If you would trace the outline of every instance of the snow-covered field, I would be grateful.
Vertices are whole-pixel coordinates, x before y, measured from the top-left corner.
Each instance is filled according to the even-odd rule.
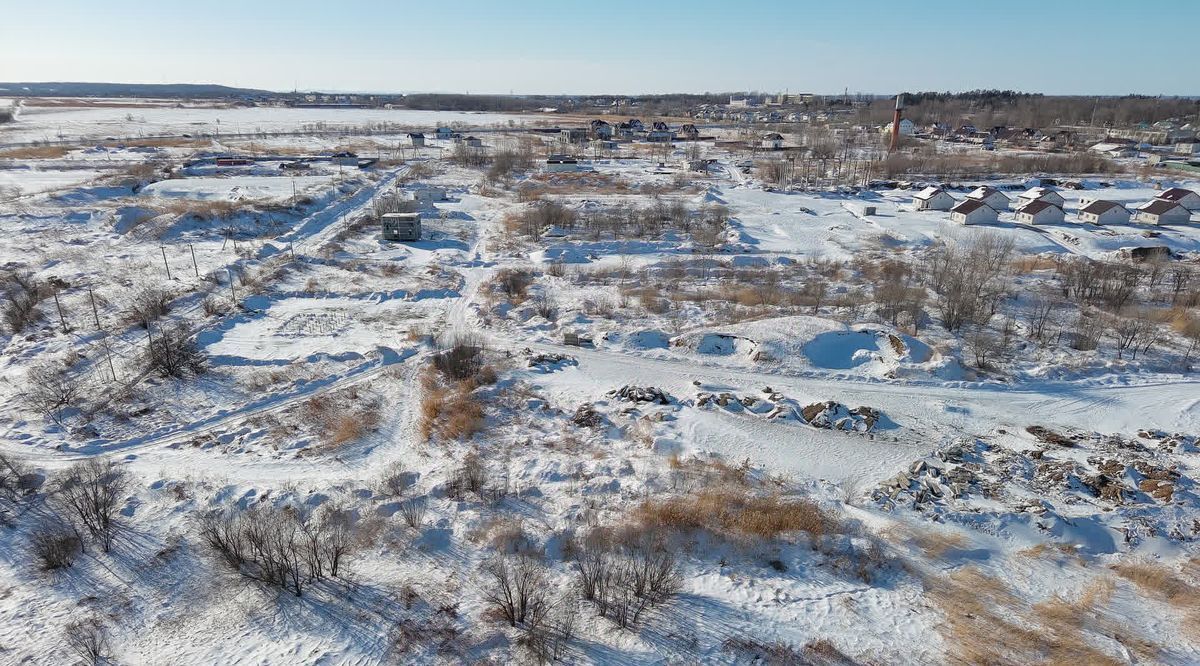
[[[1166,227],[1072,223],[1081,196],[1138,205],[1166,186],[1200,187],[1200,183],[1081,177],[1085,190],[1065,190],[1067,223],[1029,227],[1006,212],[986,233],[1013,241],[995,311],[957,332],[945,329],[942,292],[917,279],[944,245],[968,247],[979,231],[951,223],[947,213],[912,211],[912,190],[773,192],[732,166],[735,156],[705,144],[720,169],[705,177],[631,156],[595,161],[586,176],[520,174],[510,183],[424,151],[402,163],[284,177],[264,168],[183,170],[160,176],[211,145],[81,150],[0,170],[22,196],[0,204],[7,299],[0,377],[0,507],[0,655],[6,663],[69,663],[92,621],[108,639],[104,650],[120,663],[307,664],[444,663],[898,663],[1195,663],[1200,523],[1200,397],[1184,322],[1193,306],[1168,287],[1200,251],[1200,221]],[[65,126],[73,137],[175,133],[221,118],[221,130],[274,130],[318,122],[505,123],[505,116],[400,111],[152,109],[29,110],[0,140]],[[1090,315],[1065,294],[1054,298],[1054,334],[1034,334],[1037,305],[1063,290],[1062,262],[1087,258],[1129,265],[1121,249],[1165,245],[1175,256],[1155,274],[1139,271],[1127,308]],[[220,513],[287,527],[288,544],[318,544],[280,582],[263,565],[267,546],[223,557],[204,521]],[[127,478],[108,507],[116,527],[88,527],[72,504],[71,471],[90,461],[109,462]],[[372,217],[374,202],[434,184],[447,190],[447,200],[421,204],[422,239],[413,243],[384,242]],[[547,612],[510,624],[494,598],[496,563],[523,570]],[[646,562],[663,564],[662,595],[616,573],[607,592],[585,593],[588,562]],[[1133,307],[1165,313],[1118,356],[1121,324],[1109,323],[1094,349],[1079,343],[1086,317],[1128,316]],[[203,373],[148,365],[147,354],[184,340],[205,360]],[[46,537],[62,535],[73,524],[85,547],[68,565],[47,566]],[[67,167],[84,160],[156,167],[145,183]],[[523,234],[525,216],[551,208],[516,193],[523,184],[562,206],[552,224]],[[347,138],[290,137],[287,146],[317,154]],[[20,331],[9,314],[23,294],[37,297]],[[336,576],[323,558],[345,536],[345,557]],[[901,285],[899,314],[884,310],[890,285]],[[877,206],[873,217],[851,212],[855,202]]]

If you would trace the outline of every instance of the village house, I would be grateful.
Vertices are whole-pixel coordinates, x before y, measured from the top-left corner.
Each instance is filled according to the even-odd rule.
[[[441,140],[448,140],[456,137],[456,133],[452,129],[445,127],[438,127],[435,131],[435,138]]]
[[[1183,206],[1177,203],[1160,199],[1155,199],[1137,208],[1136,220],[1143,223],[1159,225],[1170,224],[1182,224],[1190,221],[1190,211]]]
[[[611,124],[601,119],[593,119],[590,124],[590,134],[593,139],[606,140],[613,138],[613,128]]]
[[[412,147],[421,147],[425,146],[425,134],[418,132],[408,133],[410,139]]]
[[[1048,200],[1037,199],[1028,202],[1017,208],[1015,215],[1016,221],[1027,224],[1041,224],[1060,223],[1064,221],[1064,212],[1062,208]]]
[[[1017,203],[1018,207],[1022,207],[1034,201],[1042,200],[1055,205],[1061,208],[1065,205],[1065,201],[1063,197],[1055,191],[1046,187],[1034,187],[1019,195]]]
[[[976,200],[985,203],[995,211],[1003,211],[1008,209],[1010,201],[1007,195],[992,187],[988,186],[981,186],[966,195],[967,200]]]
[[[769,150],[780,150],[783,148],[784,138],[780,133],[769,133],[762,136],[760,144],[761,148]]]
[[[941,188],[931,186],[924,189],[913,197],[913,208],[918,211],[929,210],[946,211],[951,209],[956,204],[955,199]]]
[[[421,240],[421,218],[419,213],[386,213],[380,217],[382,230],[382,236],[383,240],[407,242]]]
[[[683,125],[680,130],[683,140],[692,141],[698,140],[700,134],[698,129],[695,124],[688,123]]]
[[[646,140],[650,142],[660,142],[667,143],[675,140],[675,132],[671,130],[664,122],[657,121],[653,124],[653,128],[646,134]]]
[[[352,152],[344,151],[335,153],[331,157],[331,163],[340,166],[349,166],[358,167],[360,163],[358,156]]]
[[[950,211],[950,220],[965,225],[995,223],[999,220],[997,211],[979,199],[966,199],[955,205]]]
[[[436,202],[445,201],[447,198],[447,193],[445,188],[436,186],[421,185],[411,189],[411,195],[413,200],[421,204],[431,204]]]
[[[1102,200],[1096,200],[1088,203],[1079,209],[1078,215],[1080,220],[1084,222],[1101,225],[1106,224],[1125,224],[1129,222],[1131,214],[1129,210],[1117,202]]]
[[[902,118],[898,127],[899,136],[912,136],[916,134],[917,129],[914,123],[910,120],[906,118]],[[892,131],[892,123],[884,124],[880,129],[880,133],[886,136],[890,135]]]
[[[1131,144],[1123,143],[1116,143],[1111,141],[1096,144],[1090,147],[1089,150],[1112,158],[1128,158],[1137,156],[1137,151]]]
[[[483,146],[482,140],[480,138],[473,136],[468,136],[463,140],[467,147],[476,148],[482,148]]]
[[[1190,211],[1200,211],[1200,196],[1194,191],[1182,188],[1170,188],[1159,194],[1156,198],[1157,199],[1178,204]]]

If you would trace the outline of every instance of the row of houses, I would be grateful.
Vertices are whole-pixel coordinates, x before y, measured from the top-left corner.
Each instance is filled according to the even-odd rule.
[[[683,124],[678,130],[672,129],[666,122],[654,121],[649,129],[636,117],[614,125],[602,119],[593,119],[586,128],[568,128],[560,130],[560,139],[566,143],[581,144],[590,139],[602,141],[617,139],[631,140],[640,138],[650,142],[671,142],[678,139],[692,141],[700,139],[700,132],[696,125],[691,123]]]
[[[1081,221],[1094,224],[1124,224],[1133,219],[1139,222],[1158,225],[1188,223],[1193,211],[1200,211],[1200,194],[1181,188],[1171,188],[1131,211],[1118,202],[1103,200],[1083,199],[1077,214]],[[1000,212],[1009,210],[1012,201],[1006,194],[990,186],[982,186],[967,194],[965,200],[957,201],[946,191],[937,187],[928,187],[912,197],[914,210],[949,211],[951,220],[966,225],[996,223]],[[1035,187],[1017,196],[1014,219],[1023,224],[1045,224],[1060,223],[1065,220],[1065,199],[1057,192],[1047,187]]]

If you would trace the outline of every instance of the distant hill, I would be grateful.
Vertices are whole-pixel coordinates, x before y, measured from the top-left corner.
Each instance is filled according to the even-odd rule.
[[[0,82],[0,95],[12,96],[77,97],[122,97],[213,98],[253,96],[274,94],[271,91],[241,88],[212,84],[144,84],[122,83],[56,82]]]

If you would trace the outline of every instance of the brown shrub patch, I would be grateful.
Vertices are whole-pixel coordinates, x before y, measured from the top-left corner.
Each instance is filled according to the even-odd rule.
[[[811,500],[774,494],[757,494],[743,487],[724,486],[704,489],[686,495],[660,500],[647,500],[635,510],[635,518],[646,526],[656,526],[677,531],[704,531],[741,539],[768,540],[790,533],[805,532],[815,540],[836,529],[836,520]]]

